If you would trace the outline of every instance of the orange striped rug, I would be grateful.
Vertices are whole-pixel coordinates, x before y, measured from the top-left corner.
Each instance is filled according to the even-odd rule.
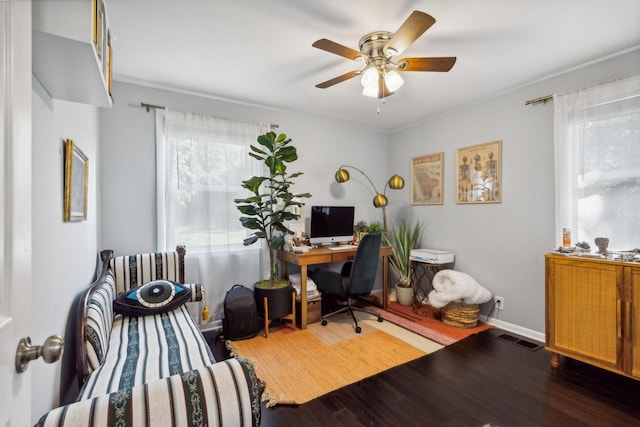
[[[289,326],[274,330],[270,329],[268,339],[261,334],[249,340],[226,341],[231,355],[249,360],[254,366],[258,378],[267,384],[263,398],[267,407],[279,404],[301,404],[340,388],[443,348],[443,346],[389,322],[380,323],[373,317],[357,313],[362,332],[356,335],[349,315],[331,317],[327,326],[323,327],[318,323],[310,324],[307,330],[292,330]]]

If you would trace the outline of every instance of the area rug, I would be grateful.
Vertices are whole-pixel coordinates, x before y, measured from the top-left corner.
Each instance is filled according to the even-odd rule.
[[[413,311],[413,306],[404,306],[393,301],[389,303],[388,310],[383,310],[374,306],[366,307],[380,314],[383,318],[415,333],[430,339],[443,345],[449,345],[468,337],[469,336],[492,328],[490,325],[479,322],[477,326],[473,328],[461,328],[445,324],[437,317],[433,309],[423,308],[419,309],[417,313]]]
[[[362,331],[359,335],[355,333],[349,315],[340,315],[331,317],[327,326],[323,327],[318,323],[310,324],[306,330],[294,330],[287,326],[276,330],[270,330],[268,339],[261,334],[248,340],[226,342],[232,356],[245,358],[254,365],[257,376],[267,384],[263,398],[267,408],[279,404],[302,404],[332,391],[441,349],[441,345],[389,322],[378,322],[375,318],[363,313],[357,313]]]

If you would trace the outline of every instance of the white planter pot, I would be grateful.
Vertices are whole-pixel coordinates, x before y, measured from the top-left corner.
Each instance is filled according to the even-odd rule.
[[[413,304],[413,287],[403,287],[395,285],[396,291],[397,301],[399,304],[408,306]]]

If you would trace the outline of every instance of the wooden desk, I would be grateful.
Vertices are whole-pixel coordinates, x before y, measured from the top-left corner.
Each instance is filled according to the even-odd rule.
[[[288,263],[300,266],[301,280],[301,308],[300,312],[301,322],[301,329],[307,329],[307,280],[308,266],[320,264],[349,261],[354,259],[357,248],[340,250],[331,250],[324,247],[312,249],[304,253],[300,253],[288,252],[280,250],[277,255],[282,262],[282,273],[283,277],[288,277]],[[392,253],[392,248],[389,246],[380,246],[380,255],[383,259],[383,308],[386,309],[388,305],[389,281],[389,262],[388,258]]]

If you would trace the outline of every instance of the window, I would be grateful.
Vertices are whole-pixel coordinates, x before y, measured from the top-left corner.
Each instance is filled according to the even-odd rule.
[[[247,247],[243,246],[243,240],[250,232],[243,228],[239,220],[241,215],[234,202],[235,198],[247,196],[240,182],[256,175],[264,175],[262,162],[255,161],[248,155],[250,145],[254,144],[258,136],[268,131],[268,126],[264,125],[219,119],[208,115],[157,109],[156,114],[157,250],[172,250],[178,245],[184,245],[188,248],[185,260],[185,279],[187,283],[201,283],[206,292],[206,300],[212,319],[221,319],[223,315],[223,303],[226,292],[233,284],[240,283],[249,285],[265,277],[268,272],[268,253],[263,248],[262,242]]]
[[[560,240],[562,227],[572,227],[572,242],[585,241],[595,249],[594,237],[608,237],[610,250],[629,250],[640,246],[640,75],[560,95],[554,95],[555,115],[556,185],[556,237]]]
[[[205,250],[228,249],[235,246],[240,248],[247,233],[239,221],[240,214],[233,200],[246,195],[240,183],[254,175],[262,175],[261,166],[248,155],[250,145],[256,141],[257,136],[266,131],[266,127],[258,124],[230,121],[204,115],[166,110],[160,118],[164,127],[161,131],[164,149],[159,151],[158,162],[159,190],[158,212],[159,243],[162,239],[168,249],[178,244],[187,245],[191,250]]]

